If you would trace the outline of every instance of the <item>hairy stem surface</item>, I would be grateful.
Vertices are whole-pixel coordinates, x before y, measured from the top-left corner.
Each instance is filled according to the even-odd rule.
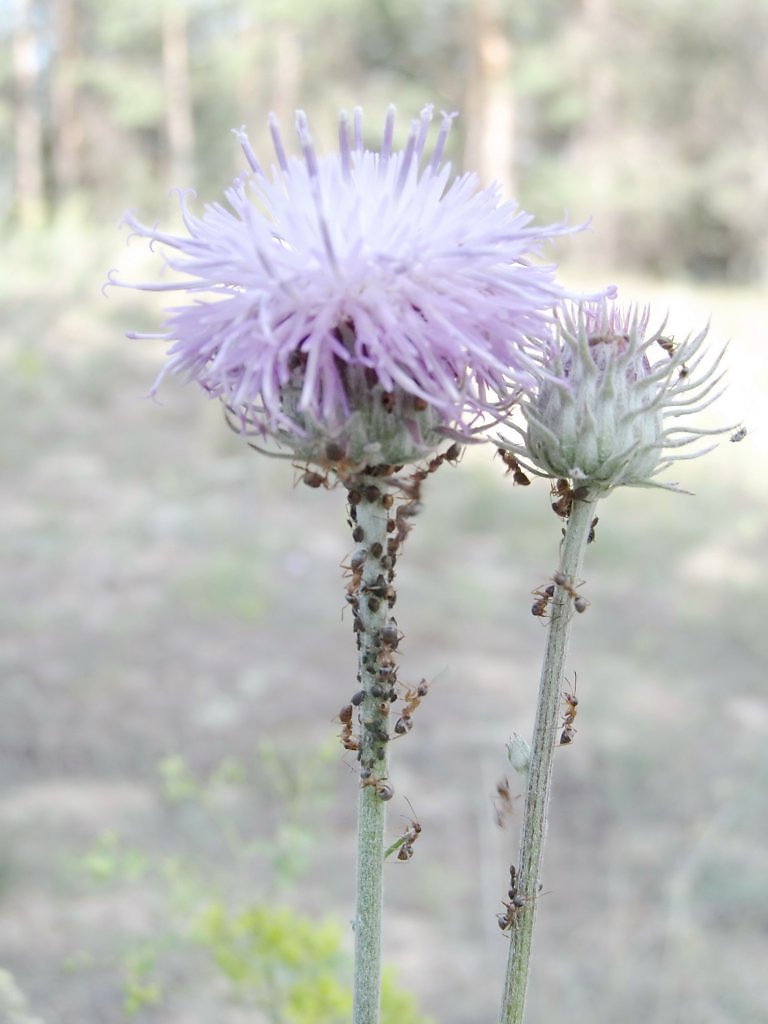
[[[501,1024],[519,1024],[523,1022],[533,934],[547,826],[554,753],[562,727],[561,716],[561,700],[571,623],[574,615],[574,591],[580,582],[579,576],[597,499],[573,500],[562,544],[557,578],[565,581],[565,586],[556,584],[550,607],[551,614],[539,691],[517,872],[517,890],[523,904],[514,910],[510,934],[510,947],[501,1016]]]
[[[394,652],[398,642],[397,627],[389,612],[395,595],[391,585],[392,569],[387,561],[388,515],[383,492],[375,479],[362,479],[356,491],[350,490],[350,511],[360,540],[353,554],[353,575],[348,591],[353,610],[358,649],[358,677],[362,698],[359,704],[359,755],[361,782],[358,809],[357,879],[353,1005],[353,1024],[378,1024],[380,1004],[382,887],[384,838],[386,803],[393,791],[387,780],[387,750],[389,735],[389,694],[394,684]]]

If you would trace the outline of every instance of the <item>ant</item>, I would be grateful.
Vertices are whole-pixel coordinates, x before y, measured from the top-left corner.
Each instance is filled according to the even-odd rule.
[[[517,883],[517,874],[515,866],[511,864],[510,869],[510,884],[508,892],[508,901],[502,901],[502,904],[505,908],[505,912],[497,915],[497,919],[499,927],[502,931],[507,931],[512,927],[517,912],[525,905],[526,901],[525,897],[518,892]]]
[[[573,723],[576,717],[578,705],[579,701],[575,694],[576,686],[576,674],[574,674],[573,692],[564,691],[563,696],[566,706],[566,710],[564,714],[562,725],[562,730],[559,742],[560,745],[568,745],[572,743],[576,729],[573,728]]]
[[[413,846],[422,831],[422,827],[415,817],[415,812],[411,803],[406,797],[409,806],[414,817],[410,821],[410,828],[406,829],[402,835],[384,852],[384,859],[397,850],[397,859],[401,861],[408,861],[413,855]]]
[[[311,469],[308,464],[303,466],[293,463],[293,467],[302,473],[300,481],[310,488],[317,489],[321,487],[329,488],[328,473],[323,474]]]
[[[541,618],[546,618],[547,610],[550,601],[554,595],[555,585],[551,584],[544,589],[538,588],[530,592],[538,598],[531,607],[531,611],[534,616]]]
[[[556,515],[565,520],[569,518],[571,511],[575,493],[569,482],[566,478],[559,478],[551,485],[550,492],[551,497],[556,499],[550,504]]]
[[[673,337],[660,336],[656,339],[658,344],[667,354],[672,359],[677,348]],[[685,379],[689,374],[689,370],[685,363],[681,363],[678,372],[679,379]]]
[[[595,540],[595,534],[597,525],[599,521],[599,517],[595,516],[591,522],[590,527],[587,538],[587,544],[593,543]]]
[[[501,458],[507,468],[506,475],[513,472],[513,480],[514,484],[522,486],[528,486],[532,483],[530,479],[522,470],[520,464],[514,454],[503,447],[497,447],[497,453]]]
[[[505,776],[501,781],[497,782],[496,787],[495,817],[496,825],[500,828],[505,828],[507,823],[513,812],[513,800],[510,791],[509,779]]]
[[[342,725],[342,731],[339,737],[344,748],[349,751],[359,751],[359,741],[354,738],[352,728],[352,718],[354,710],[354,697],[353,702],[346,704],[340,711],[337,717]]]
[[[733,443],[738,443],[746,437],[747,433],[747,429],[745,426],[741,426],[730,436],[729,440]]]
[[[426,680],[422,679],[416,688],[409,688],[406,692],[404,696],[405,705],[400,716],[395,724],[394,729],[395,733],[399,735],[404,735],[412,729],[412,715],[419,706],[422,699],[428,694],[429,686]]]
[[[556,572],[552,578],[555,584],[563,588],[566,592],[573,600],[575,609],[579,614],[583,613],[589,605],[589,601],[580,594],[570,581],[570,578],[561,572]],[[580,581],[579,586],[582,585],[584,581]]]
[[[361,779],[361,787],[374,787],[377,795],[379,799],[385,802],[391,800],[394,795],[394,788],[387,781],[377,778],[372,774]]]

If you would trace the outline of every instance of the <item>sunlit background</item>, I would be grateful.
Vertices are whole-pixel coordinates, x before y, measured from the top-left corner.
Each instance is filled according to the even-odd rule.
[[[354,689],[354,645],[340,565],[351,547],[342,492],[305,489],[289,464],[260,458],[226,429],[217,405],[170,381],[157,404],[142,400],[163,362],[162,343],[125,341],[124,331],[157,327],[162,299],[100,289],[109,268],[155,277],[160,265],[116,227],[127,206],[149,221],[177,222],[175,187],[195,187],[199,202],[216,201],[244,162],[231,129],[246,124],[256,153],[270,161],[267,113],[275,110],[289,136],[296,107],[307,109],[320,149],[333,147],[338,109],[364,106],[367,141],[375,146],[388,103],[398,104],[400,140],[425,102],[458,113],[449,149],[454,166],[498,182],[541,222],[591,220],[591,227],[550,253],[576,288],[618,282],[625,299],[650,304],[678,337],[710,321],[714,343],[729,342],[730,389],[705,422],[745,424],[748,436],[671,475],[696,497],[628,490],[605,501],[585,571],[589,609],[576,623],[569,668],[580,699],[575,743],[560,750],[530,993],[530,1024],[757,1024],[768,1019],[764,971],[768,940],[768,693],[766,323],[768,316],[768,4],[763,0],[541,0],[506,5],[496,0],[326,0],[258,3],[80,0],[0,2],[0,218],[3,228],[0,334],[0,971],[0,1021],[23,999],[35,1024],[335,1024],[343,1015],[286,1003],[291,943],[309,952],[309,971],[347,984],[357,780],[333,719]],[[516,845],[522,798],[500,830],[492,796],[506,775],[514,798],[524,788],[504,756],[511,732],[530,733],[544,630],[530,613],[531,593],[553,573],[562,524],[550,510],[547,486],[515,487],[489,446],[432,477],[398,572],[403,681],[433,680],[410,734],[393,744],[392,840],[417,816],[423,828],[411,861],[386,865],[385,951],[397,991],[438,1024],[497,1020],[507,942],[496,923]],[[238,913],[249,907],[267,916],[258,947]],[[311,953],[321,920],[337,923],[341,961],[327,935]],[[424,1019],[402,1006],[386,1024]]]

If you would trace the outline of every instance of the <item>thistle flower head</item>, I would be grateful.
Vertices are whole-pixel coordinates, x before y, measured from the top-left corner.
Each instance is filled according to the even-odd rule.
[[[624,308],[605,298],[595,302],[563,303],[558,311],[557,323],[541,366],[536,391],[522,407],[528,429],[517,428],[524,443],[508,447],[529,460],[542,475],[571,479],[576,487],[586,486],[595,494],[605,493],[618,486],[658,486],[676,490],[676,484],[656,483],[655,476],[676,460],[694,458],[710,450],[712,445],[689,453],[679,451],[704,437],[733,428],[703,429],[683,422],[683,418],[700,413],[720,395],[722,350],[713,360],[707,362],[706,329],[678,344],[658,330],[649,332],[649,309]]]
[[[186,194],[180,197],[186,234],[175,235],[141,223],[132,212],[124,218],[134,233],[163,247],[168,268],[187,277],[170,283],[130,283],[110,274],[111,284],[154,290],[180,290],[194,300],[168,310],[164,333],[151,336],[169,340],[168,361],[153,389],[167,373],[181,373],[224,401],[240,430],[272,437],[309,460],[332,444],[354,462],[410,462],[421,457],[447,435],[466,435],[469,421],[497,407],[501,396],[530,387],[538,337],[549,328],[552,307],[563,294],[551,267],[530,262],[545,241],[569,229],[560,226],[533,227],[530,216],[499,197],[497,186],[481,189],[474,173],[450,180],[450,165],[441,162],[453,115],[443,115],[432,153],[425,154],[433,109],[427,106],[413,123],[404,149],[393,149],[394,108],[389,109],[379,151],[364,148],[361,111],[355,110],[352,124],[341,114],[338,153],[318,157],[303,112],[295,119],[301,157],[288,156],[275,118],[269,120],[277,163],[264,170],[241,129],[237,134],[250,169],[225,192],[227,204],[208,204],[200,217],[191,212]]]

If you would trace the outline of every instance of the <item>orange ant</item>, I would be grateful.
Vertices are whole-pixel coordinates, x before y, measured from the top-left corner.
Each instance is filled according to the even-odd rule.
[[[530,592],[538,598],[533,604],[531,608],[531,613],[535,616],[543,619],[546,618],[548,606],[550,601],[554,595],[555,585],[550,583],[545,589],[538,588]]]
[[[559,478],[551,485],[550,492],[551,497],[556,499],[551,504],[553,511],[561,518],[567,520],[570,515],[574,496],[574,492],[568,480],[564,478]]]
[[[576,674],[574,674],[573,692],[564,691],[563,696],[566,706],[566,710],[564,714],[562,725],[562,730],[559,742],[560,745],[568,745],[572,743],[576,731],[573,727],[573,723],[576,717],[578,705],[579,701],[575,694],[576,686]]]
[[[384,860],[394,852],[398,850],[397,859],[401,861],[408,861],[413,855],[413,846],[422,831],[422,827],[415,817],[415,812],[410,801],[406,798],[405,798],[414,816],[410,821],[410,828],[406,829],[402,835],[384,852]]]
[[[667,354],[672,359],[677,348],[673,337],[660,336],[656,339],[658,344]],[[678,374],[680,379],[686,378],[689,374],[689,370],[685,363],[681,363],[679,367]]]
[[[573,600],[575,610],[580,614],[584,612],[589,605],[589,601],[577,592],[579,591],[573,585],[570,578],[561,572],[557,572],[552,577],[555,584],[561,587]],[[584,581],[582,581],[577,585],[581,586]]]
[[[400,716],[394,726],[394,732],[399,735],[404,735],[410,731],[412,727],[412,715],[419,706],[422,699],[428,694],[429,686],[426,680],[422,679],[416,688],[409,688],[406,692],[403,699],[405,703]]]
[[[509,779],[505,776],[501,781],[497,782],[496,787],[495,817],[496,825],[500,828],[505,828],[509,819],[512,815],[513,811],[513,800],[510,791]]]
[[[512,472],[514,484],[522,486],[528,486],[532,483],[530,479],[522,470],[519,462],[513,453],[502,447],[497,447],[497,453],[501,458],[507,468],[505,476]]]
[[[336,718],[342,723],[342,732],[338,735],[344,748],[349,751],[359,751],[359,741],[354,738],[352,728],[352,718],[354,710],[354,703],[349,703],[342,708]]]
[[[394,795],[394,788],[387,781],[377,778],[372,774],[361,779],[361,787],[374,787],[378,798],[385,802],[391,800]]]

